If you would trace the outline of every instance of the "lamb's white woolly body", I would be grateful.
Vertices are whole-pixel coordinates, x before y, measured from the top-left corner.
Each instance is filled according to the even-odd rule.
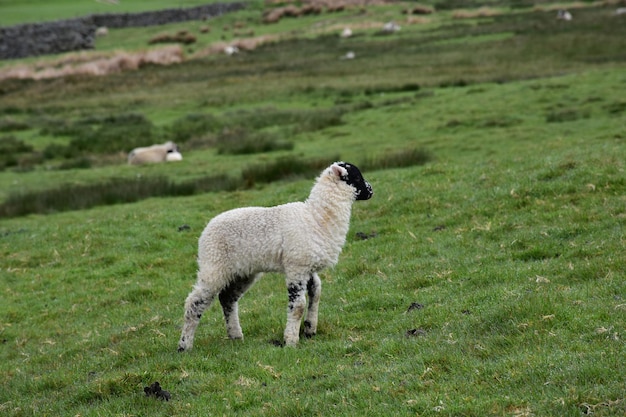
[[[285,334],[285,344],[293,346],[298,343],[300,323],[306,306],[306,294],[310,298],[305,325],[305,335],[310,336],[316,333],[318,304],[321,291],[321,282],[317,274],[320,270],[336,265],[348,231],[352,204],[357,199],[369,199],[372,194],[370,186],[362,177],[357,168],[350,164],[336,163],[324,171],[317,180],[307,200],[268,208],[256,207],[239,208],[220,214],[210,221],[199,239],[198,280],[185,304],[185,322],[179,344],[179,351],[191,349],[193,343],[194,333],[203,312],[211,303],[214,297],[218,294],[223,310],[229,337],[237,339],[243,336],[239,323],[237,301],[263,272],[281,272],[285,274],[289,297],[288,319]],[[357,183],[349,184],[349,172],[344,166],[348,167],[353,176],[357,176]]]

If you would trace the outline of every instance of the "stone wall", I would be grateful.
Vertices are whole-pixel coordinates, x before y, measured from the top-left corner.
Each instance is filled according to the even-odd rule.
[[[33,24],[26,24],[9,27],[0,27],[0,59],[11,59],[89,49],[94,48],[95,32],[98,27],[116,28],[150,26],[179,22],[204,19],[239,10],[247,5],[243,2],[213,4],[181,9],[170,9],[139,13],[105,14],[92,15],[81,18]]]

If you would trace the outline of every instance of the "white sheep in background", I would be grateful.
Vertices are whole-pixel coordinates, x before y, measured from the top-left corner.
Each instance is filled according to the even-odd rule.
[[[229,56],[239,53],[239,49],[237,46],[233,46],[229,45],[225,47],[224,48],[224,53]]]
[[[170,162],[181,161],[183,160],[182,154],[180,152],[176,151],[171,151],[173,152],[168,152],[166,155],[166,162]]]
[[[103,37],[108,35],[109,33],[108,28],[106,27],[99,27],[96,29],[95,36],[98,37]]]
[[[562,10],[558,10],[557,15],[557,19],[560,20],[571,21],[572,19],[572,15],[569,11],[561,9]]]
[[[400,31],[401,29],[400,25],[392,21],[391,21],[384,24],[382,29],[384,33],[394,33]]]
[[[337,162],[324,170],[317,179],[306,201],[290,203],[268,208],[252,207],[234,209],[218,215],[209,222],[199,239],[198,271],[196,284],[186,299],[183,329],[178,346],[178,352],[192,349],[195,331],[203,314],[217,295],[222,307],[228,335],[232,339],[242,339],[243,335],[239,320],[238,301],[257,279],[265,272],[280,272],[285,274],[288,293],[288,311],[284,339],[286,346],[295,346],[299,339],[299,332],[306,305],[307,295],[309,300],[304,329],[305,336],[310,337],[316,333],[321,284],[318,272],[336,264],[348,231],[352,204],[356,200],[368,200],[373,194],[371,186],[363,177],[357,167],[349,163]]]
[[[178,146],[173,142],[169,141],[163,144],[154,145],[147,147],[141,147],[133,149],[128,155],[128,163],[132,165],[139,165],[149,163],[156,163],[168,161],[168,153],[178,153]],[[181,159],[170,159],[173,160],[181,160],[183,156],[179,154]]]
[[[341,57],[341,59],[350,60],[355,58],[356,56],[354,52],[352,51],[350,51],[345,54],[345,55]]]
[[[344,28],[340,36],[343,38],[348,38],[352,36],[353,34],[352,30],[349,28]]]

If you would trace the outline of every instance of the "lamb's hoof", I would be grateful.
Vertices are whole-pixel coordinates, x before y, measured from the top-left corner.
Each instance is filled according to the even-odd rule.
[[[179,346],[177,350],[179,352],[184,352],[186,349],[184,347],[180,346]]]
[[[307,338],[312,338],[316,333],[316,329],[314,328],[313,327],[310,321],[306,320],[305,319],[304,326],[304,336]]]

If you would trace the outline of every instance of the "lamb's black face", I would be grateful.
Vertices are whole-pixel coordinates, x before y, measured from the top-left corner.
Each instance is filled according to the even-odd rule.
[[[336,163],[347,170],[348,174],[347,176],[342,176],[341,179],[350,185],[356,188],[356,200],[366,200],[370,199],[373,195],[373,191],[371,186],[363,177],[360,171],[356,166],[349,163],[343,162]]]

